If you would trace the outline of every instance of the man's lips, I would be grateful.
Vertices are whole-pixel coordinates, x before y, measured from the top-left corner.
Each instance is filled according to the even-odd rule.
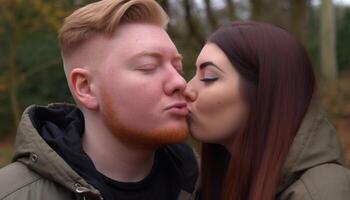
[[[166,107],[165,110],[172,113],[173,114],[181,116],[186,116],[188,114],[187,103],[185,102],[177,102],[172,104],[171,104]]]

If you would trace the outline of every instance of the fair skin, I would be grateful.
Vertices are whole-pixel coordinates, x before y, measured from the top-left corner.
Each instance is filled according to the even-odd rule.
[[[225,146],[228,150],[232,144],[236,133],[243,130],[245,122],[248,116],[248,106],[243,97],[241,86],[243,80],[224,53],[218,46],[212,43],[209,43],[204,46],[197,59],[196,66],[196,74],[188,84],[185,92],[188,102],[188,107],[190,111],[189,118],[189,126],[191,135],[196,139],[202,142],[221,144]]]
[[[115,180],[126,182],[138,182],[147,176],[153,165],[155,151],[158,147],[166,144],[182,142],[187,136],[188,130],[186,119],[188,112],[183,94],[186,84],[180,73],[182,69],[181,57],[165,30],[158,26],[144,23],[121,24],[112,37],[98,35],[82,45],[68,60],[72,67],[69,78],[70,87],[84,115],[85,121],[85,132],[82,139],[83,147],[85,151],[93,161],[98,171]]]

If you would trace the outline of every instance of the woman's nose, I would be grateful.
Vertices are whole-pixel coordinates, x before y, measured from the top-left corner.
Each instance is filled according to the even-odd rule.
[[[184,94],[186,101],[190,102],[194,102],[197,98],[198,94],[197,92],[191,83],[191,82],[192,81],[188,82],[184,92]]]

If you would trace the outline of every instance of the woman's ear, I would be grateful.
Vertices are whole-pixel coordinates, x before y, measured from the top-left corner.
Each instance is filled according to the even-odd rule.
[[[94,89],[93,76],[92,78],[91,73],[89,70],[81,68],[75,68],[71,71],[70,76],[70,80],[72,84],[72,90],[73,94],[80,105],[90,110],[97,110],[98,108],[98,102]]]

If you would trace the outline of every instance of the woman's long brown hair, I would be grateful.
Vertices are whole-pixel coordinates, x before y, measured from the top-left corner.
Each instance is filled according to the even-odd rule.
[[[210,36],[208,42],[216,44],[226,55],[244,80],[242,86],[242,91],[249,104],[250,110],[249,117],[244,131],[237,134],[230,150],[231,154],[225,149],[219,145],[211,144],[203,144],[202,151],[201,180],[201,199],[248,200],[271,200],[275,198],[276,192],[281,176],[281,172],[291,144],[295,136],[308,107],[314,92],[315,84],[314,74],[310,60],[303,46],[286,30],[268,24],[255,22],[235,22],[222,27]]]

